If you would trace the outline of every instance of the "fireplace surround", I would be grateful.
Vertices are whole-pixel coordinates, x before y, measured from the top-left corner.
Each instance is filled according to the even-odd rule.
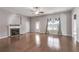
[[[19,35],[20,33],[20,25],[9,25],[9,36]]]

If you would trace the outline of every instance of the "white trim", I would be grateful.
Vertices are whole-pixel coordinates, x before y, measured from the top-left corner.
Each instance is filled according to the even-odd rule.
[[[71,36],[72,38],[72,35],[68,34],[63,34],[61,35],[67,36]]]
[[[7,38],[9,36],[1,36],[0,39]]]
[[[20,30],[21,26],[9,26],[9,37],[11,34],[10,33],[10,29],[15,28],[19,28]]]
[[[9,26],[9,28],[20,28],[20,26]]]

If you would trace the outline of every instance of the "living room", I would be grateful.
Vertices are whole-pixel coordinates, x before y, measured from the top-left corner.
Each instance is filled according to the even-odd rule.
[[[0,7],[0,51],[3,52],[25,52],[23,51],[28,52],[28,51],[31,52],[74,52],[79,51],[79,39],[78,41],[79,35],[79,30],[78,32],[79,26],[79,19],[78,21],[79,17],[78,18],[79,14],[79,8],[77,7]]]

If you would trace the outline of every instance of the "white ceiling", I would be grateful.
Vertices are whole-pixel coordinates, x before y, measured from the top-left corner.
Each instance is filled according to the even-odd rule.
[[[74,9],[71,7],[40,7],[40,11],[43,11],[44,13],[45,14],[35,15],[33,12],[33,8],[31,7],[1,7],[0,9],[3,9],[9,11],[13,13],[20,14],[25,16],[29,16],[30,17],[43,15],[56,13],[59,12],[68,11]]]

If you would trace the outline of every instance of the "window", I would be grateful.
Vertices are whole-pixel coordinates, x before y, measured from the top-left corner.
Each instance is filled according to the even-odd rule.
[[[52,32],[50,31],[55,32],[55,31],[58,32],[59,28],[59,20],[52,19],[48,21],[48,29],[47,27],[48,32]],[[53,32],[52,34],[54,34]]]

